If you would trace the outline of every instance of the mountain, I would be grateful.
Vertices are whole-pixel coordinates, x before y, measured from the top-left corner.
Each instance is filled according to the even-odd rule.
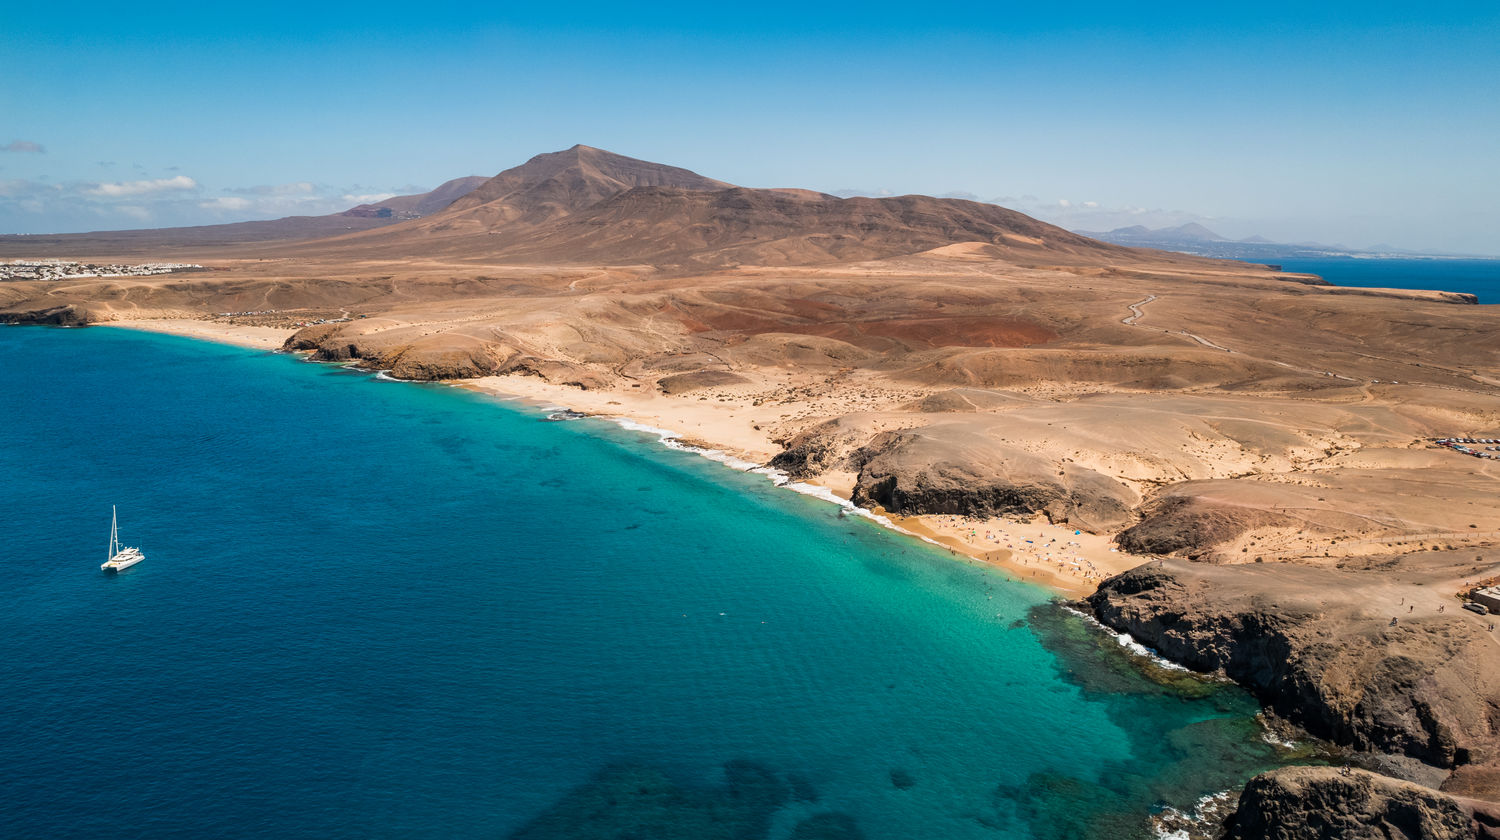
[[[458,199],[468,194],[489,180],[483,176],[468,176],[446,181],[435,189],[424,194],[398,196],[375,203],[359,205],[336,215],[344,217],[385,218],[404,220],[423,217],[444,209]]]
[[[1201,241],[1225,241],[1225,238],[1197,223],[1188,223],[1169,230],[1165,232],[1180,239],[1185,239]]]
[[[442,224],[460,224],[477,221],[488,227],[514,222],[535,224],[557,219],[592,206],[603,200],[635,187],[664,187],[703,191],[723,190],[733,185],[699,175],[686,169],[648,162],[583,145],[577,145],[567,150],[535,156],[522,165],[504,171],[486,181],[447,209]]]
[[[422,217],[441,210],[487,181],[484,176],[470,176],[451,180],[426,193],[395,197],[376,203],[360,205],[339,213],[317,216],[291,216],[278,219],[170,228],[86,232],[73,234],[0,235],[0,252],[12,257],[51,256],[127,255],[263,243],[286,242],[332,237],[351,232],[372,229]]]
[[[1119,228],[1106,232],[1094,232],[1078,231],[1083,235],[1119,244],[1138,245],[1149,247],[1162,247],[1162,243],[1178,244],[1186,242],[1198,243],[1230,241],[1198,223],[1188,223],[1177,227],[1152,229],[1139,225]]]
[[[418,220],[297,246],[298,253],[393,257],[426,256],[519,263],[651,264],[660,266],[713,267],[743,264],[805,265],[887,258],[962,243],[984,243],[998,256],[1009,255],[1040,261],[1075,261],[1084,254],[1130,260],[1131,251],[1081,236],[1005,208],[967,200],[911,196],[883,198],[841,198],[809,190],[744,188],[681,169],[581,145],[541,155],[495,176],[439,212]]]
[[[1160,261],[1161,257],[1073,233],[1000,206],[963,199],[919,196],[841,198],[804,189],[756,189],[736,186],[683,168],[632,158],[583,144],[538,156],[489,178],[474,176],[452,180],[428,193],[391,198],[328,216],[184,228],[52,236],[0,237],[0,254],[50,256],[149,253],[187,257],[382,259],[442,259],[507,264],[645,265],[694,270],[743,265],[815,265],[883,259],[963,244],[966,256],[1008,260],[1026,265],[1089,264]],[[1212,240],[1214,233],[1190,224],[1178,230],[1178,235]]]
[[[1107,232],[1077,231],[1081,235],[1126,246],[1157,249],[1219,259],[1229,259],[1274,264],[1284,260],[1313,259],[1345,256],[1394,257],[1453,256],[1436,252],[1411,251],[1382,244],[1365,249],[1358,249],[1339,244],[1328,244],[1309,241],[1290,243],[1277,242],[1258,235],[1236,240],[1227,239],[1196,223],[1189,223],[1178,227],[1151,229],[1138,225],[1113,229]]]
[[[1348,252],[1345,248],[1314,243],[1277,243],[1260,236],[1253,236],[1239,240],[1230,240],[1197,223],[1189,223],[1176,227],[1151,229],[1138,225],[1119,228],[1106,232],[1078,231],[1082,235],[1122,245],[1171,251],[1212,258],[1241,260],[1274,264],[1286,259],[1313,258]]]

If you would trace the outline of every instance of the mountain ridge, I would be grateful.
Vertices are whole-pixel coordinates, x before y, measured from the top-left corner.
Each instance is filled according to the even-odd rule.
[[[1133,260],[1131,249],[1090,239],[996,205],[958,199],[915,196],[841,198],[811,190],[741,187],[687,170],[582,145],[537,156],[494,177],[439,212],[410,222],[297,245],[297,253],[355,253],[391,257],[419,254],[494,262],[584,263],[709,268],[747,264],[812,265],[890,258],[963,243],[982,243],[1002,255],[1036,261]]]
[[[426,194],[395,197],[323,217],[294,217],[266,222],[143,231],[0,238],[0,253],[18,256],[116,254],[171,251],[180,256],[314,259],[444,259],[502,264],[531,263],[656,266],[676,271],[748,265],[808,266],[887,259],[960,244],[986,248],[989,257],[1036,265],[1142,261],[1147,253],[1077,234],[992,203],[920,195],[842,198],[807,189],[742,187],[688,170],[580,144],[563,150],[540,154],[488,178],[469,176],[449,181]]]

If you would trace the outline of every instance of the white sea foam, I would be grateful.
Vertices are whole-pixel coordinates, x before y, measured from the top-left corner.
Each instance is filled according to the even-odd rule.
[[[1261,713],[1256,716],[1256,720],[1262,728],[1261,737],[1268,744],[1290,750],[1298,746],[1296,742],[1279,737],[1272,727],[1265,714]]]
[[[626,429],[656,436],[662,445],[671,449],[692,453],[739,471],[765,476],[773,485],[837,505],[846,513],[867,519],[896,532],[916,538],[939,547],[946,548],[943,544],[929,537],[915,533],[901,527],[887,517],[875,513],[839,496],[828,488],[804,482],[794,481],[783,471],[737,457],[721,450],[695,446],[684,443],[679,433],[621,417],[602,417]]]
[[[1127,633],[1116,631],[1100,622],[1093,616],[1074,608],[1064,606],[1065,610],[1078,616],[1107,635],[1111,636],[1123,647],[1135,654],[1148,659],[1160,667],[1171,670],[1190,672],[1190,669],[1169,660],[1157,652],[1142,644]]]
[[[1262,734],[1262,739],[1268,744],[1290,750],[1298,747],[1295,742],[1277,737],[1270,729],[1263,729]]]
[[[1232,789],[1202,796],[1196,802],[1191,813],[1185,813],[1175,808],[1167,807],[1151,821],[1154,836],[1160,840],[1199,840],[1217,835],[1216,827],[1225,819],[1238,793]]]

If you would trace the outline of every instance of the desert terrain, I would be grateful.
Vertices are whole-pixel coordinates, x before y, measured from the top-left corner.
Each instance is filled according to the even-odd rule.
[[[1463,294],[1342,288],[1263,266],[1107,245],[991,205],[939,198],[840,199],[799,189],[743,189],[683,170],[578,147],[542,156],[468,189],[445,207],[324,238],[86,235],[0,238],[0,259],[90,257],[125,263],[168,258],[205,267],[189,274],[0,283],[0,322],[153,328],[356,363],[404,379],[448,381],[592,414],[626,417],[830,490],[916,534],[1091,603],[1100,619],[1193,666],[1226,671],[1296,723],[1367,756],[1371,769],[1463,797],[1465,802],[1500,799],[1500,640],[1491,618],[1464,611],[1458,593],[1500,575],[1500,460],[1470,457],[1433,444],[1447,435],[1500,438],[1500,315]]]

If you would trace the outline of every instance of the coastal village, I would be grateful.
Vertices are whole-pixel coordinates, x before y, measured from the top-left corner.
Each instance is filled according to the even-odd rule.
[[[159,275],[177,272],[204,270],[203,266],[195,264],[163,263],[125,264],[98,264],[60,260],[14,260],[0,263],[0,282],[11,281],[51,281],[95,277],[118,277]]]

